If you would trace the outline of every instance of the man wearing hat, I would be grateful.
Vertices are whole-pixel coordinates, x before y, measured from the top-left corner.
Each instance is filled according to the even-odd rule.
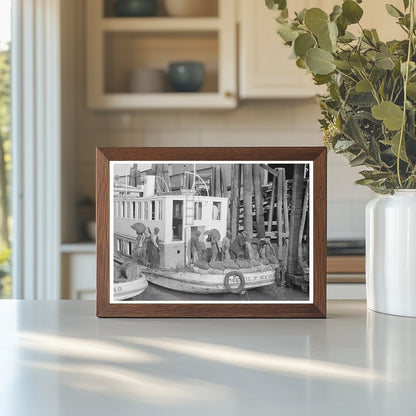
[[[245,245],[248,240],[248,234],[244,231],[242,231],[234,240],[231,244],[230,248],[231,256],[233,259],[237,258],[244,257],[244,249]]]
[[[201,232],[202,231],[197,230],[192,236],[190,241],[191,261],[194,263],[200,261],[199,251],[200,247],[199,236],[200,238]]]
[[[224,260],[229,260],[231,259],[230,255],[231,237],[231,232],[228,230],[227,229],[226,235],[223,240],[222,243],[222,249],[224,256]]]

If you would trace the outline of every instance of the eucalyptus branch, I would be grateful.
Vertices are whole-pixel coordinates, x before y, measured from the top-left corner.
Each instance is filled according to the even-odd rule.
[[[407,57],[406,64],[406,69],[404,77],[404,82],[403,91],[404,95],[403,106],[403,114],[397,155],[397,171],[399,186],[403,188],[400,169],[400,159],[404,138],[407,118],[406,114],[407,108],[407,86],[409,78],[409,72],[413,46],[414,28],[414,0],[410,0],[409,4],[410,8],[410,23],[409,36]]]

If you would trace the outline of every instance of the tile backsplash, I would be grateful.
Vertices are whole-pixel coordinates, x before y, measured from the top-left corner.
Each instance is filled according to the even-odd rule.
[[[76,154],[77,187],[80,196],[94,195],[95,159],[95,146],[294,146],[321,145],[321,134],[318,123],[319,109],[315,99],[307,100],[273,101],[257,101],[241,103],[239,107],[232,111],[155,111],[116,113],[92,112],[78,107],[75,117],[75,135],[77,139],[77,148],[82,150]],[[330,153],[328,160],[328,237],[332,239],[355,239],[364,237],[364,207],[373,194],[366,188],[353,184],[357,178],[359,169],[352,169],[342,157]]]

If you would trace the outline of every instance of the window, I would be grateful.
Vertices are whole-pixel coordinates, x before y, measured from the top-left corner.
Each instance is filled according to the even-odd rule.
[[[141,220],[142,218],[142,202],[138,202],[137,205],[138,205],[137,212],[137,219]]]
[[[149,203],[150,202],[146,201],[144,203],[144,218],[142,219],[147,220],[149,219]]]
[[[122,201],[122,218],[126,218],[126,202],[124,201]]]
[[[194,207],[194,219],[197,220],[202,220],[202,202],[195,202]]]
[[[122,242],[121,240],[117,238],[116,241],[116,250],[120,252],[122,251]]]
[[[159,220],[163,220],[163,203],[162,201],[158,201],[158,218]]]
[[[221,202],[214,202],[213,204],[212,219],[215,220],[221,220]]]
[[[131,242],[127,242],[127,254],[130,255],[132,254],[132,244]]]
[[[136,211],[137,213],[136,206],[136,202],[132,202],[132,218],[136,218]]]
[[[156,220],[156,201],[151,201],[151,220]]]
[[[11,232],[10,195],[11,148],[10,127],[10,93],[11,89],[10,78],[10,55],[11,33],[11,2],[8,0],[4,0],[0,2],[0,298],[8,298],[12,296],[12,290],[11,267],[10,259],[11,255],[11,247],[10,234]]]

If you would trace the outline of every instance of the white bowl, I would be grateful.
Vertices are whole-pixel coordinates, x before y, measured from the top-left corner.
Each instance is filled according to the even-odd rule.
[[[165,71],[160,69],[144,68],[137,68],[130,71],[128,79],[128,91],[132,93],[159,93],[167,91],[167,75]]]
[[[175,17],[190,17],[205,16],[209,17],[218,15],[218,0],[165,0],[165,7],[168,15]]]

